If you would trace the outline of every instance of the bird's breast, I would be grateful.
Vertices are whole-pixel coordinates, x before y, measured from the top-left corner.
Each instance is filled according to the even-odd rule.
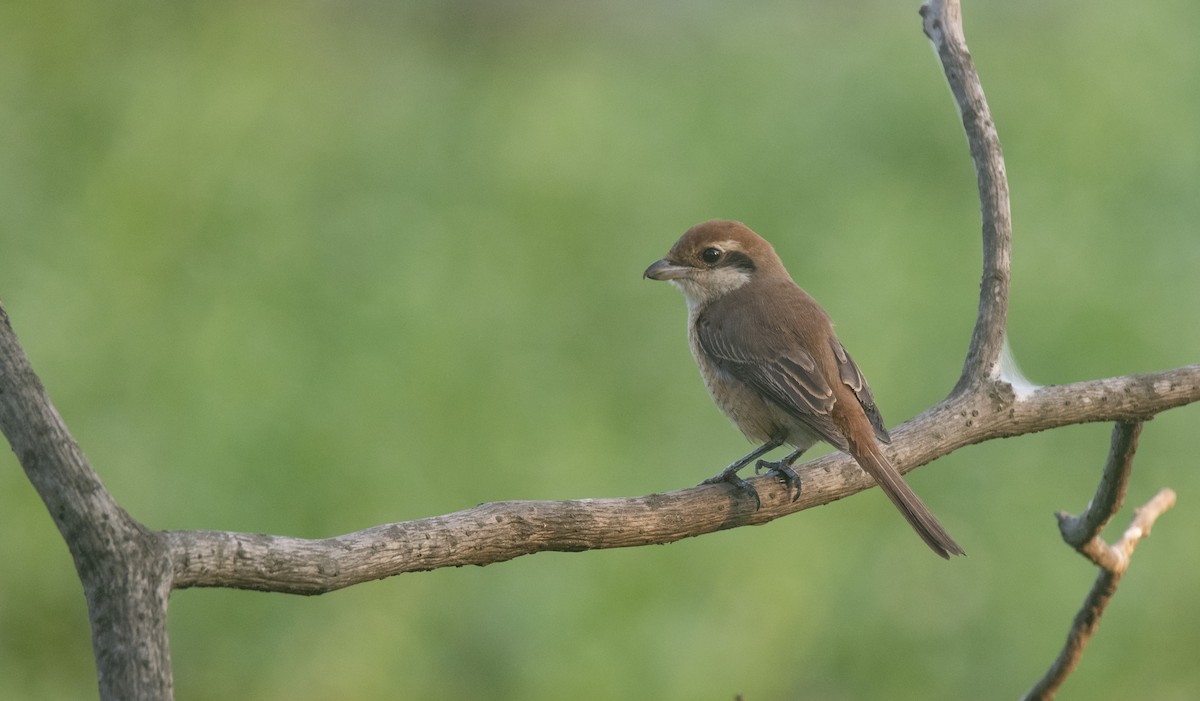
[[[700,347],[693,323],[689,331],[689,343],[692,354],[711,397],[721,410],[749,440],[760,443],[790,434],[789,425],[795,422],[781,409],[762,397],[760,393],[720,368]]]

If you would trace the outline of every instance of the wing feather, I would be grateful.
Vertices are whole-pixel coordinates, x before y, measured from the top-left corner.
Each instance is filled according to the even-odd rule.
[[[845,448],[845,440],[836,429],[830,417],[835,401],[833,391],[817,370],[816,360],[806,351],[793,345],[786,350],[761,354],[747,352],[742,346],[736,347],[728,341],[729,335],[714,328],[702,315],[696,322],[697,339],[701,348],[719,369],[755,389],[790,414],[803,422],[826,441],[840,448]]]
[[[802,421],[826,441],[843,450],[847,444],[830,417],[836,400],[834,391],[819,368],[819,361],[796,339],[804,331],[781,322],[781,318],[796,318],[776,313],[783,308],[811,304],[816,314],[824,315],[815,302],[796,286],[776,290],[767,304],[743,305],[742,313],[735,315],[723,314],[716,320],[702,313],[695,320],[697,340],[702,350],[720,370],[753,388],[794,417]],[[837,379],[851,390],[866,414],[879,441],[889,443],[891,439],[865,377],[839,340],[830,332],[830,349],[837,368]],[[754,333],[755,341],[752,345],[736,341]]]
[[[853,391],[873,427],[876,438],[884,443],[890,443],[891,439],[874,399],[868,383],[858,367],[844,347],[835,337],[831,343],[834,354],[838,364],[839,374],[842,382]]]

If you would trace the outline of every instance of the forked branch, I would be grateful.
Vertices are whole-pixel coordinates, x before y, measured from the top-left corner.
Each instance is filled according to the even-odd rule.
[[[1101,540],[1100,532],[1120,508],[1123,502],[1142,424],[1120,422],[1114,428],[1110,454],[1096,494],[1081,515],[1073,516],[1060,512],[1057,516],[1064,541],[1099,567],[1100,571],[1073,623],[1063,648],[1047,672],[1024,697],[1027,701],[1049,701],[1076,666],[1087,644],[1096,631],[1103,614],[1129,564],[1134,549],[1141,538],[1148,536],[1157,518],[1175,504],[1175,492],[1164,488],[1148,503],[1136,510],[1131,524],[1117,543],[1110,545]]]

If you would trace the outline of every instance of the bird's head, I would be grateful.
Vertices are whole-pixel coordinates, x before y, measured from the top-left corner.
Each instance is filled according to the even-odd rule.
[[[773,247],[766,241],[740,222],[713,220],[692,227],[675,243],[666,256],[650,265],[644,272],[645,278],[670,281],[682,291],[691,310],[700,309],[754,280],[773,275],[787,275]]]

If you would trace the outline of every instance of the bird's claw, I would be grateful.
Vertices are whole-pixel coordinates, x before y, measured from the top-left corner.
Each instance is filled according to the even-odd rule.
[[[756,511],[761,509],[762,503],[756,489],[746,480],[742,478],[734,471],[727,470],[703,481],[702,485],[729,483],[739,491],[746,493],[754,499]]]
[[[791,502],[797,501],[800,495],[801,481],[799,476],[786,460],[770,461],[759,459],[755,466],[755,474],[774,474],[783,483],[790,493],[794,490]]]

